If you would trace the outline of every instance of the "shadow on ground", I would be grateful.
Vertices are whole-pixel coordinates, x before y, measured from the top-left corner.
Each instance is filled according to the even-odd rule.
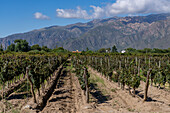
[[[98,89],[96,84],[90,83],[90,89],[91,91],[94,90],[95,92],[90,92],[91,95],[97,99],[97,103],[99,104],[104,103],[109,100],[111,99],[109,95],[107,96],[106,96]]]
[[[29,93],[22,93],[18,94],[13,94],[8,97],[7,100],[18,99],[24,99],[28,97],[31,97],[31,94]]]

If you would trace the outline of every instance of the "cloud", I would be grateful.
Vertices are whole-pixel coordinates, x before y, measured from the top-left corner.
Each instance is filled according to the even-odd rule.
[[[99,18],[103,17],[104,14],[105,16],[105,10],[102,8],[98,6],[97,7],[92,5],[89,7],[93,8],[94,11],[92,15],[91,14],[91,18]]]
[[[58,9],[56,10],[57,14],[58,17],[65,18],[76,18],[91,19],[95,19],[100,18],[113,16],[120,15],[136,15],[141,14],[158,13],[166,13],[170,12],[170,0],[116,0],[116,2],[111,4],[107,4],[107,5],[103,7],[95,6],[91,5],[90,7],[93,9],[92,13],[89,14],[86,10],[84,10],[79,7],[78,6],[76,10],[70,9]]]
[[[83,10],[79,7],[78,6],[76,10],[70,9],[64,9],[66,10],[62,9],[58,9],[56,10],[57,14],[58,17],[67,18],[78,18],[89,19],[89,17],[87,16],[89,16],[86,10]]]
[[[37,12],[35,14],[34,12],[34,17],[37,19],[49,19],[51,18],[47,16],[42,14],[43,13]]]
[[[170,0],[117,0],[116,3],[111,4],[106,7],[107,11],[107,15],[111,15],[124,14],[140,14],[157,13],[163,13],[170,12]]]

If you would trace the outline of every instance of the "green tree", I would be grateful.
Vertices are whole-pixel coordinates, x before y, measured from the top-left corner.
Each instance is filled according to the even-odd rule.
[[[106,49],[104,48],[102,48],[97,51],[100,53],[106,53]]]
[[[1,43],[0,50],[1,51],[3,51],[3,47]]]
[[[41,47],[37,44],[36,44],[32,46],[31,45],[31,50],[37,50],[41,51]]]
[[[59,47],[52,50],[55,52],[64,52],[65,51],[63,47]]]
[[[132,48],[127,48],[126,51],[128,53],[136,52],[136,49]]]
[[[162,49],[154,48],[153,51],[155,53],[163,53],[164,51]]]
[[[118,52],[117,49],[118,48],[114,45],[112,48],[112,52],[114,53]]]
[[[7,47],[7,51],[15,51],[15,44],[12,44]]]
[[[89,48],[87,46],[86,51],[89,51]]]
[[[152,51],[152,49],[148,48],[144,48],[145,53],[151,53]]]
[[[51,50],[46,46],[42,46],[41,50],[48,52]]]
[[[13,42],[16,43],[15,47],[15,51],[18,52],[23,51],[21,52],[26,52],[30,50],[30,48],[27,41],[26,40],[18,39]]]

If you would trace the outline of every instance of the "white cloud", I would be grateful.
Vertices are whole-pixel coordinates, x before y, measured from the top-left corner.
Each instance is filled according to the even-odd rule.
[[[105,16],[105,10],[102,8],[98,6],[97,7],[92,5],[89,7],[92,7],[94,11],[91,17],[92,18],[99,18],[103,17],[104,14]]]
[[[90,7],[94,9],[93,10],[92,14],[90,14],[85,10],[84,10],[79,7],[78,6],[76,10],[68,9],[58,9],[56,10],[57,14],[58,17],[67,18],[77,18],[90,19],[94,19],[98,18],[107,17],[118,15],[126,14],[127,15],[136,15],[141,14],[158,13],[166,13],[170,12],[170,0],[116,0],[116,2],[111,4],[109,4],[104,7],[95,6],[91,5]]]
[[[34,14],[34,17],[37,19],[49,19],[51,18],[47,16],[42,14],[43,13],[37,12]]]
[[[123,14],[139,14],[156,13],[163,13],[170,12],[170,0],[117,0],[116,3],[111,4],[106,7],[107,15],[111,15],[112,17],[112,15]]]
[[[58,9],[56,10],[57,14],[58,17],[67,18],[78,18],[89,19],[89,16],[86,10],[83,10],[79,7],[78,6],[76,10],[70,9],[65,9],[67,10],[62,9]]]

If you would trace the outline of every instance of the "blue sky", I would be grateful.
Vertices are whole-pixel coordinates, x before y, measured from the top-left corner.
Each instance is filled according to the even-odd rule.
[[[4,37],[15,33],[20,33],[54,25],[65,25],[80,22],[85,22],[89,21],[93,19],[104,18],[113,17],[111,16],[133,15],[141,15],[153,13],[165,13],[170,11],[170,0],[0,0],[0,37]]]

